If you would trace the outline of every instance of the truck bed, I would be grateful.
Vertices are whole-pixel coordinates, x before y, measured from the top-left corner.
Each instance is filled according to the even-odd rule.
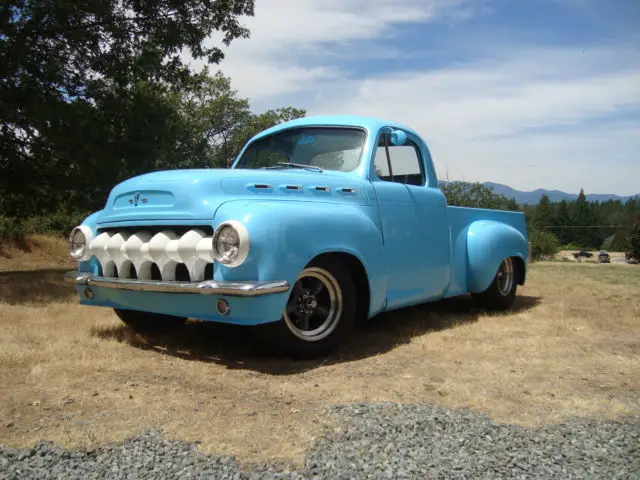
[[[450,297],[467,293],[467,241],[468,227],[475,221],[493,221],[511,226],[527,238],[527,233],[525,217],[522,212],[476,208],[448,206],[447,211],[450,229],[452,261],[451,281],[445,296]]]

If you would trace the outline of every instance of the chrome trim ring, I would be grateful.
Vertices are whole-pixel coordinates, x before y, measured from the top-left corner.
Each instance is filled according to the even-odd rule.
[[[338,280],[326,270],[315,267],[304,269],[296,281],[283,315],[286,325],[295,336],[307,342],[314,342],[322,340],[332,333],[339,323],[343,308],[343,299],[341,289]]]
[[[95,276],[89,273],[70,271],[63,276],[65,281],[77,285],[101,287],[123,290],[171,293],[209,294],[235,296],[255,296],[287,292],[290,284],[286,281],[238,282],[218,282],[211,280],[196,282],[162,281],[154,281]]]
[[[72,229],[69,235],[68,240],[70,251],[70,256],[78,261],[86,261],[90,259],[92,255],[91,248],[91,244],[94,238],[93,233],[91,229],[85,225],[81,225]],[[84,246],[82,254],[77,256],[73,254],[75,233],[79,231],[84,237]]]
[[[250,239],[249,234],[245,226],[240,222],[236,220],[227,220],[218,225],[213,234],[211,243],[215,260],[228,267],[233,268],[237,267],[244,263],[248,255],[250,248]],[[239,239],[238,250],[237,256],[232,261],[223,261],[220,257],[217,247],[217,242],[220,234],[225,227],[230,227],[234,229],[238,235]]]
[[[496,275],[496,282],[497,288],[500,294],[504,296],[508,296],[511,292],[515,279],[514,280],[515,275],[514,270],[513,261],[511,257],[508,257],[503,260],[498,271]]]

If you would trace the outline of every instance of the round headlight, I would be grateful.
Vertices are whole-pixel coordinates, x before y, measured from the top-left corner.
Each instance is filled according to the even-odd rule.
[[[244,225],[237,221],[232,220],[221,223],[215,231],[212,240],[212,245],[215,259],[226,266],[232,267],[236,267],[240,265],[246,260],[249,250],[249,235]]]
[[[90,259],[92,255],[89,249],[90,244],[93,239],[92,230],[83,225],[82,226],[76,227],[72,230],[69,237],[70,255],[75,259],[79,261],[85,261]]]

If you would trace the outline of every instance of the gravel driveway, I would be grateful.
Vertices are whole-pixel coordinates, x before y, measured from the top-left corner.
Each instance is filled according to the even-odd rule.
[[[80,479],[104,478],[115,479],[129,478],[294,479],[378,479],[549,478],[568,479],[575,478],[640,479],[640,418],[621,423],[573,420],[564,424],[537,430],[495,423],[486,417],[467,411],[454,411],[422,405],[363,404],[336,407],[331,410],[343,425],[341,431],[321,439],[309,453],[302,468],[293,472],[278,464],[257,465],[249,471],[241,470],[233,458],[199,454],[194,443],[168,441],[154,433],[128,439],[122,444],[109,445],[90,452],[60,450],[50,443],[43,442],[29,450],[0,448],[0,478],[51,478]]]

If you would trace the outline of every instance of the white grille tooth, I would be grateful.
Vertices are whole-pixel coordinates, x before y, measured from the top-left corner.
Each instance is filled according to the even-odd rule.
[[[145,243],[143,243],[140,250],[144,257],[147,261],[152,262],[153,260],[150,255],[149,252],[149,245],[148,241]]]
[[[102,270],[103,274],[103,276],[108,277],[114,277],[115,275],[115,263],[111,260],[106,260],[105,263],[101,263]]]
[[[197,259],[192,266],[187,265],[189,270],[190,280],[193,282],[200,281],[204,280],[205,271],[207,264],[207,262]]]
[[[151,269],[153,265],[153,263],[149,261],[146,261],[139,265],[139,266],[134,264],[135,268],[136,268],[137,278],[141,280],[152,280],[152,273]]]
[[[162,280],[167,281],[175,280],[176,261],[171,258],[167,252],[167,249],[173,241],[177,244],[176,235],[173,231],[165,230],[153,236],[148,243],[147,252],[152,261],[156,263],[160,271]]]
[[[197,253],[197,246],[205,237],[205,233],[200,230],[196,229],[194,230],[190,230],[181,237],[178,247],[178,252],[181,262],[185,264],[188,270],[191,281],[200,281],[204,279],[204,272],[207,262],[199,257]]]
[[[130,273],[131,262],[127,257],[124,251],[124,245],[130,235],[126,232],[119,232],[112,236],[108,241],[105,248],[107,253],[117,269],[118,277],[123,278],[130,278]]]
[[[151,268],[152,264],[151,259],[147,259],[147,255],[143,250],[144,246],[148,251],[148,243],[151,238],[151,234],[145,231],[141,231],[131,235],[123,245],[124,254],[133,264],[136,270],[137,278],[146,280],[151,279]]]
[[[89,247],[92,254],[95,255],[101,267],[104,276],[113,276],[113,265],[108,264],[113,264],[106,249],[106,246],[112,235],[107,232],[103,232],[96,237],[91,243]],[[111,275],[107,274],[111,271]]]
[[[170,261],[162,265],[158,264],[159,269],[161,274],[162,281],[174,281],[176,277],[176,271],[177,263],[173,262],[174,261]]]
[[[165,248],[165,252],[169,259],[179,264],[182,260],[180,256],[178,251],[179,247],[179,240],[178,239],[169,241]]]
[[[207,263],[210,263],[214,261],[212,243],[212,237],[208,236],[205,236],[197,243],[196,248],[196,255]]]

